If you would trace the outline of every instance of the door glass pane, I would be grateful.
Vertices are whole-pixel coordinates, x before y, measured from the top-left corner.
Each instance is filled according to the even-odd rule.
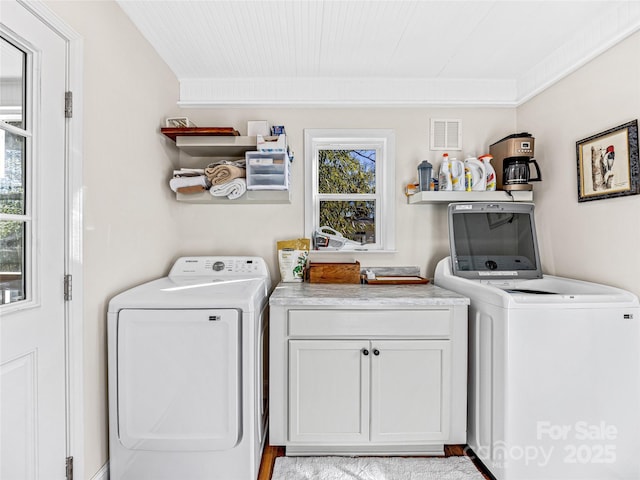
[[[1,219],[0,224],[0,305],[17,302],[26,299],[26,234],[28,221],[26,199],[26,143],[25,136],[21,134],[21,130],[26,130],[25,115],[26,75],[26,54],[4,39],[0,37],[0,215]]]
[[[376,166],[376,150],[357,150],[318,150],[318,163],[318,193],[323,194],[375,194]]]
[[[22,215],[26,214],[25,195],[26,186],[25,163],[25,138],[6,131],[0,130],[0,139],[2,147],[2,153],[3,161],[0,165],[0,214],[7,214]]]
[[[26,223],[21,221],[0,221],[0,305],[19,301],[25,299],[25,255]]]
[[[11,125],[24,129],[24,100],[25,90],[24,88],[25,66],[26,54],[5,40],[0,37],[0,120]]]
[[[375,200],[368,201],[320,201],[320,226],[328,226],[340,233],[346,238],[362,244],[371,244],[376,242],[375,233]]]

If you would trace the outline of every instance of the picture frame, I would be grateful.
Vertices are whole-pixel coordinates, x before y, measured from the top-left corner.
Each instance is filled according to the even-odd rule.
[[[578,177],[578,201],[581,202],[640,194],[640,170],[638,144],[638,123],[637,119],[575,142],[576,144],[577,165]]]

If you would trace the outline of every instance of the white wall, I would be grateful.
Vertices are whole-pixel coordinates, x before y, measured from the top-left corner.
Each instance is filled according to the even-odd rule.
[[[439,166],[441,152],[429,151],[430,118],[461,119],[463,124],[463,152],[450,151],[450,156],[462,159],[464,155],[488,153],[489,144],[515,131],[515,110],[507,108],[342,108],[286,108],[256,109],[246,108],[226,109],[185,109],[181,111],[200,126],[231,126],[246,134],[247,120],[266,120],[272,125],[285,125],[289,143],[296,156],[292,166],[292,201],[290,205],[202,205],[180,204],[177,222],[183,236],[179,253],[238,253],[249,252],[265,257],[269,262],[272,273],[277,278],[276,241],[304,236],[304,167],[303,132],[305,128],[392,128],[396,134],[396,254],[369,253],[346,257],[347,261],[352,258],[359,260],[362,266],[391,265],[418,265],[424,275],[432,276],[437,261],[448,254],[446,219],[446,205],[408,205],[403,186],[410,182],[415,182],[417,166],[424,158]]]
[[[544,181],[535,187],[538,234],[541,244],[544,269],[549,273],[589,280],[621,287],[640,295],[640,256],[637,251],[640,240],[640,199],[639,195],[577,203],[577,175],[576,142],[583,139],[640,117],[640,65],[636,60],[640,54],[640,33],[636,33],[517,109],[518,130],[531,131],[536,138],[537,157],[540,161]]]
[[[133,26],[115,2],[97,1],[53,1],[46,4],[83,37],[84,49],[83,176],[84,198],[84,307],[85,475],[90,479],[108,459],[107,426],[106,346],[106,310],[108,301],[114,294],[138,283],[165,274],[169,260],[177,249],[179,235],[175,232],[175,205],[166,189],[166,178],[172,167],[169,151],[158,132],[162,118],[180,112],[177,108],[178,84],[174,75]]]

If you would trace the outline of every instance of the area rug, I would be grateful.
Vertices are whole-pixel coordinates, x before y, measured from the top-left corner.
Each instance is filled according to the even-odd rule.
[[[483,477],[468,457],[460,456],[442,458],[384,457],[280,457],[276,458],[272,476],[272,480],[483,480]]]

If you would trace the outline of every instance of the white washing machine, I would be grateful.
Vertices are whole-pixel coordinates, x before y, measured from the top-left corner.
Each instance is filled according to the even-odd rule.
[[[632,293],[613,287],[543,274],[536,240],[533,204],[476,203],[449,205],[449,232],[451,255],[437,263],[434,284],[469,297],[469,387],[468,444],[498,480],[639,480],[640,474],[640,302]]]
[[[108,312],[108,353],[110,480],[256,480],[266,436],[267,410],[266,366],[268,337],[268,296],[271,285],[268,269],[263,259],[256,257],[203,256],[179,258],[167,276],[133,288],[116,296],[110,301]]]

